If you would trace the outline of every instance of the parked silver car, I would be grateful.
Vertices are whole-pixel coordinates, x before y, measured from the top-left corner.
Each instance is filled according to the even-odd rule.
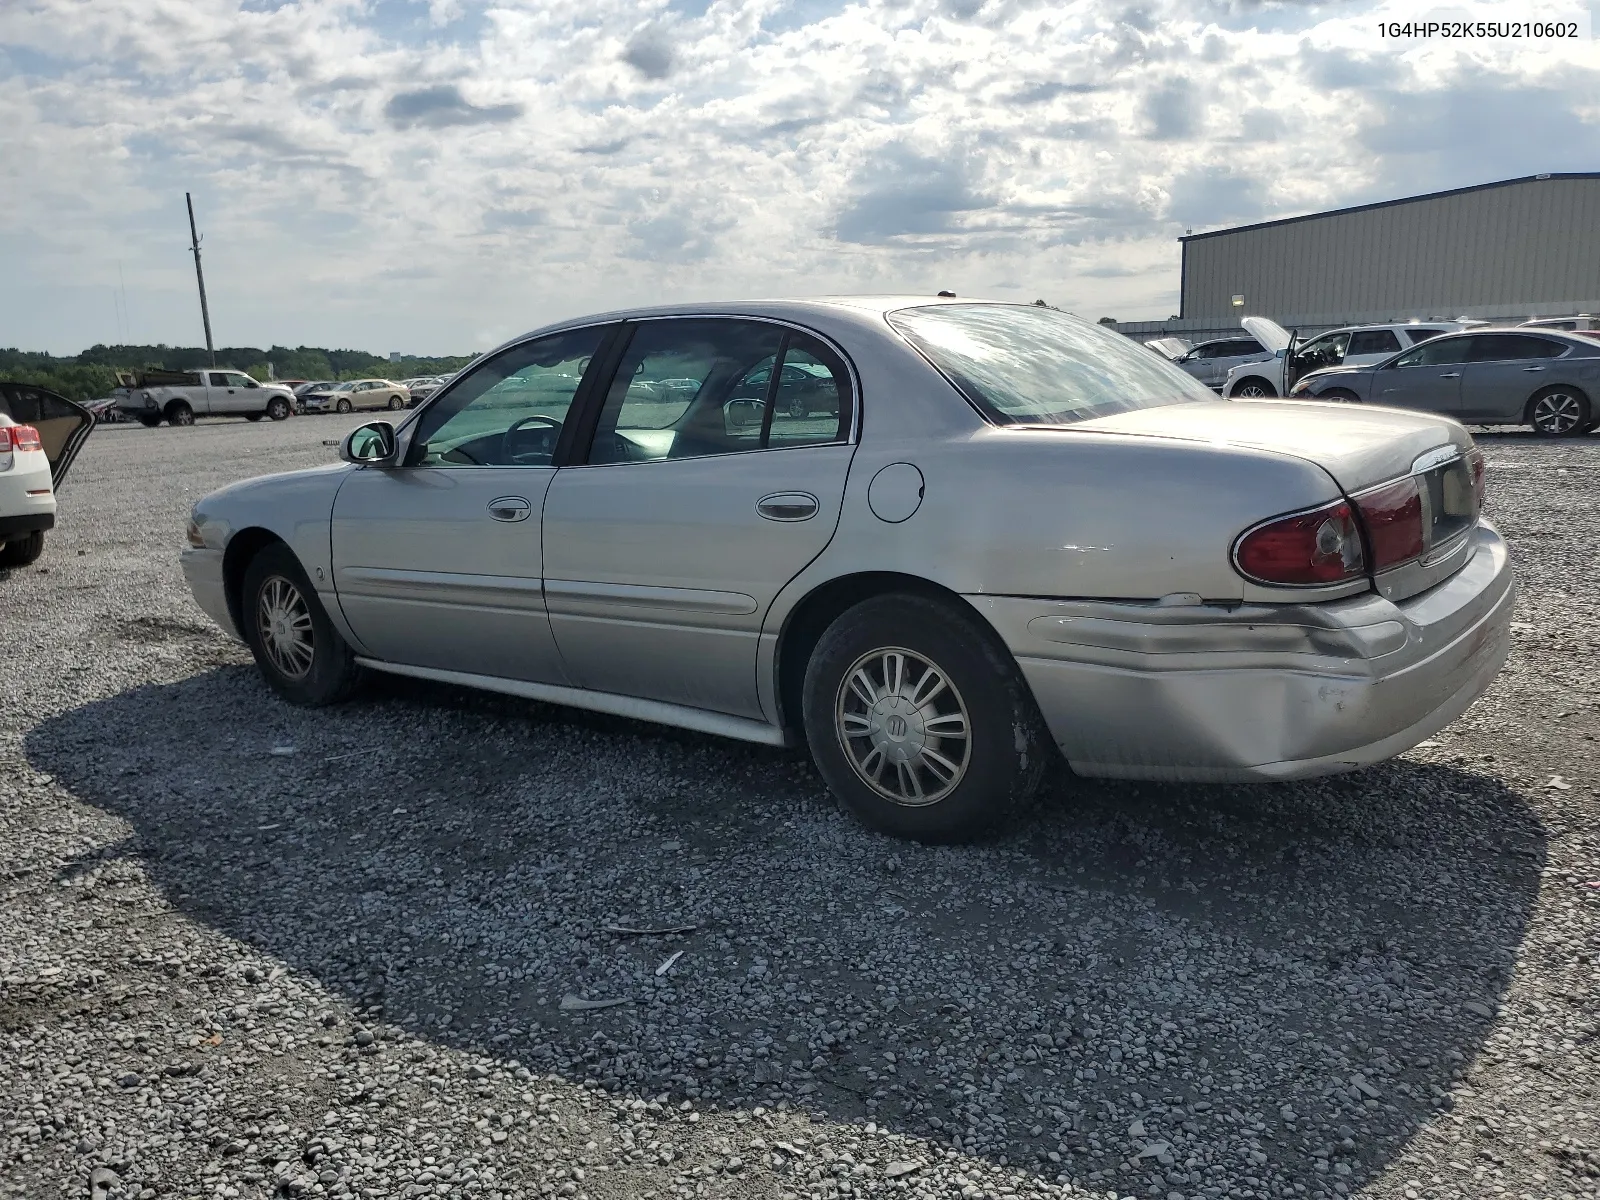
[[[1517,328],[1485,329],[1436,338],[1375,365],[1326,369],[1302,377],[1290,394],[1295,398],[1375,403],[1436,412],[1467,423],[1526,425],[1547,436],[1573,436],[1591,431],[1600,421],[1600,341],[1575,333]]]
[[[1177,365],[1212,390],[1220,390],[1231,370],[1248,364],[1271,361],[1276,355],[1252,337],[1236,337],[1198,343],[1174,361]]]
[[[662,308],[592,317],[534,332],[482,357],[397,425],[377,420],[346,435],[339,464],[236,483],[195,504],[182,566],[200,607],[250,646],[267,683],[289,701],[319,706],[348,696],[367,669],[473,686],[776,745],[805,741],[830,788],[868,823],[928,841],[969,837],[1004,817],[1030,794],[1057,749],[1079,775],[1192,780],[1276,780],[1350,770],[1400,753],[1457,717],[1487,685],[1505,659],[1513,585],[1504,542],[1479,515],[1483,461],[1463,426],[1439,416],[1295,402],[1227,402],[1137,343],[1076,317],[1041,307],[899,297]],[[777,398],[788,365],[829,382],[795,417]]]

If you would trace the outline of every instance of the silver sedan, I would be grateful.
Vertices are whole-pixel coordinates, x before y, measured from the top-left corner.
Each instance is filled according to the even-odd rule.
[[[1329,368],[1303,376],[1291,391],[1292,398],[1390,405],[1439,413],[1467,423],[1491,425],[1530,425],[1537,433],[1553,437],[1582,435],[1600,424],[1600,341],[1571,332],[1521,329],[1481,329],[1432,339],[1374,365]]]
[[[268,684],[290,702],[318,706],[346,698],[369,671],[461,684],[775,745],[805,743],[834,793],[871,825],[925,841],[969,838],[1018,811],[1058,752],[1078,775],[1187,780],[1276,780],[1346,771],[1396,755],[1455,719],[1491,681],[1506,656],[1513,585],[1504,543],[1480,514],[1483,460],[1463,426],[1443,416],[1301,403],[1227,401],[1122,335],[1048,308],[901,297],[649,309],[576,320],[536,331],[483,356],[398,424],[378,420],[347,435],[338,464],[238,483],[195,505],[182,564],[199,605],[249,645]],[[804,406],[782,402],[782,379],[791,366],[816,382]]]

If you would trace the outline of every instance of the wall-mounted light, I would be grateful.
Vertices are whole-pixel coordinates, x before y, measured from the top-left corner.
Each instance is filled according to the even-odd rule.
[[[1243,295],[1232,295],[1231,300],[1232,306],[1236,307],[1240,307],[1244,306],[1245,298]]]

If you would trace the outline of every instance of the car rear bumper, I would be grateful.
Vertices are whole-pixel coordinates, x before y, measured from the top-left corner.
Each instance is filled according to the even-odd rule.
[[[1474,533],[1475,553],[1457,573],[1423,594],[1395,604],[1373,593],[1322,605],[1170,606],[971,596],[1012,648],[1058,746],[1078,774],[1105,777],[1214,781],[1260,781],[1311,777],[1356,769],[1397,755],[1455,720],[1488,685],[1506,660],[1515,584],[1503,540],[1486,522]]]
[[[223,571],[223,551],[211,549],[188,548],[181,552],[181,564],[184,575],[196,603],[226,633],[237,640],[243,640],[235,624],[227,600]]]

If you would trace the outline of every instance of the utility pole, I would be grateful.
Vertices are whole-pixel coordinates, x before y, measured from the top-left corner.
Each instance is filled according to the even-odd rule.
[[[186,192],[186,201],[191,232],[192,245],[191,249],[195,262],[200,301],[205,332],[207,350],[212,368],[217,366],[212,336],[201,259],[200,243],[196,230],[195,220],[191,195]]]

